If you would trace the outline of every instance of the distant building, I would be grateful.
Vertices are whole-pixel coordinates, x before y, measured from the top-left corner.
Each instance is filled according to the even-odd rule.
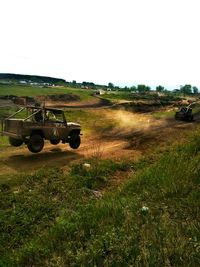
[[[30,85],[35,86],[41,85],[39,83],[35,82],[31,82]]]
[[[105,94],[105,91],[103,89],[99,89],[99,95],[101,95]]]
[[[19,81],[20,84],[27,84],[27,82],[23,80]]]
[[[84,85],[81,85],[81,89],[89,89],[89,87]]]
[[[180,91],[180,89],[173,89],[172,92],[175,93],[179,93]]]

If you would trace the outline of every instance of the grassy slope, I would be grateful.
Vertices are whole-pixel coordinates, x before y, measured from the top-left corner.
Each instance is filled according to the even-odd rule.
[[[70,173],[65,174],[59,169],[40,170],[34,174],[15,177],[4,177],[4,182],[1,186],[0,203],[1,208],[0,221],[0,229],[3,234],[0,235],[0,266],[120,266],[200,266],[200,235],[199,222],[200,202],[199,198],[200,180],[200,137],[198,135],[187,144],[173,148],[160,156],[145,158],[136,163],[132,162],[126,162],[118,163],[110,161],[101,161],[97,158],[91,160],[92,168],[86,171],[81,164],[72,166]],[[127,176],[127,171],[132,175],[117,190],[111,186],[115,175]],[[149,208],[143,211],[143,205]],[[105,192],[102,197],[101,192]]]
[[[90,93],[91,95],[91,90],[82,89],[78,89],[65,87],[57,87],[45,88],[34,86],[14,85],[0,85],[0,95],[7,95],[26,96],[34,96],[41,95],[60,94],[70,94],[70,93],[74,94],[78,94],[81,98],[81,100],[87,100],[91,98]]]

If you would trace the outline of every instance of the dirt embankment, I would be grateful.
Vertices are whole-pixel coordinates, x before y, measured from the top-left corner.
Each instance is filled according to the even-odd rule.
[[[113,105],[110,101],[97,96],[94,96],[92,99],[84,101],[64,102],[66,101],[55,101],[57,102],[47,101],[46,103],[48,106],[60,108],[76,108],[81,109],[85,108],[89,109],[98,108],[106,107],[110,107]]]
[[[51,94],[53,95],[39,96],[38,96],[34,98],[36,102],[43,103],[44,101],[48,103],[53,103],[55,106],[57,103],[64,102],[62,103],[79,102],[80,100],[80,96],[75,94]]]
[[[55,95],[38,96],[34,97],[18,96],[11,95],[5,96],[0,96],[0,108],[7,107],[25,106],[28,105],[35,105],[36,103],[41,104],[45,103],[46,106],[58,108],[94,108],[109,107],[113,105],[110,101],[97,96],[95,96],[89,100],[82,101],[79,95],[73,94],[53,94]]]
[[[13,106],[13,104],[16,105],[24,106],[27,105],[33,105],[37,103],[42,103],[47,102],[52,103],[55,105],[58,103],[64,103],[79,102],[80,100],[80,96],[75,94],[51,94],[53,95],[39,96],[34,97],[22,96],[9,95],[5,96],[0,96],[0,107],[7,105]]]

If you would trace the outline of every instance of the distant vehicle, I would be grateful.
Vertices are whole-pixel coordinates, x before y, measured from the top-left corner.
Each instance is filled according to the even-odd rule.
[[[2,121],[2,130],[1,135],[8,136],[11,145],[17,147],[25,143],[30,151],[34,153],[38,153],[43,149],[44,145],[44,140],[49,140],[51,144],[56,145],[60,142],[65,143],[69,143],[70,148],[76,149],[80,146],[81,140],[80,136],[81,128],[80,124],[72,122],[67,122],[65,115],[63,110],[44,107],[26,106],[21,109]]]
[[[181,107],[180,110],[175,113],[175,119],[178,120],[188,121],[190,121],[188,122],[193,121],[193,117],[191,105],[190,105],[186,107]]]

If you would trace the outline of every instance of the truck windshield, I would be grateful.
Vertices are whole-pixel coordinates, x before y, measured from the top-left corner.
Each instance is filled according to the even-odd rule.
[[[55,122],[64,122],[63,117],[63,113],[59,112],[55,112],[51,110],[47,110],[46,112],[46,116],[45,117],[46,121]]]

